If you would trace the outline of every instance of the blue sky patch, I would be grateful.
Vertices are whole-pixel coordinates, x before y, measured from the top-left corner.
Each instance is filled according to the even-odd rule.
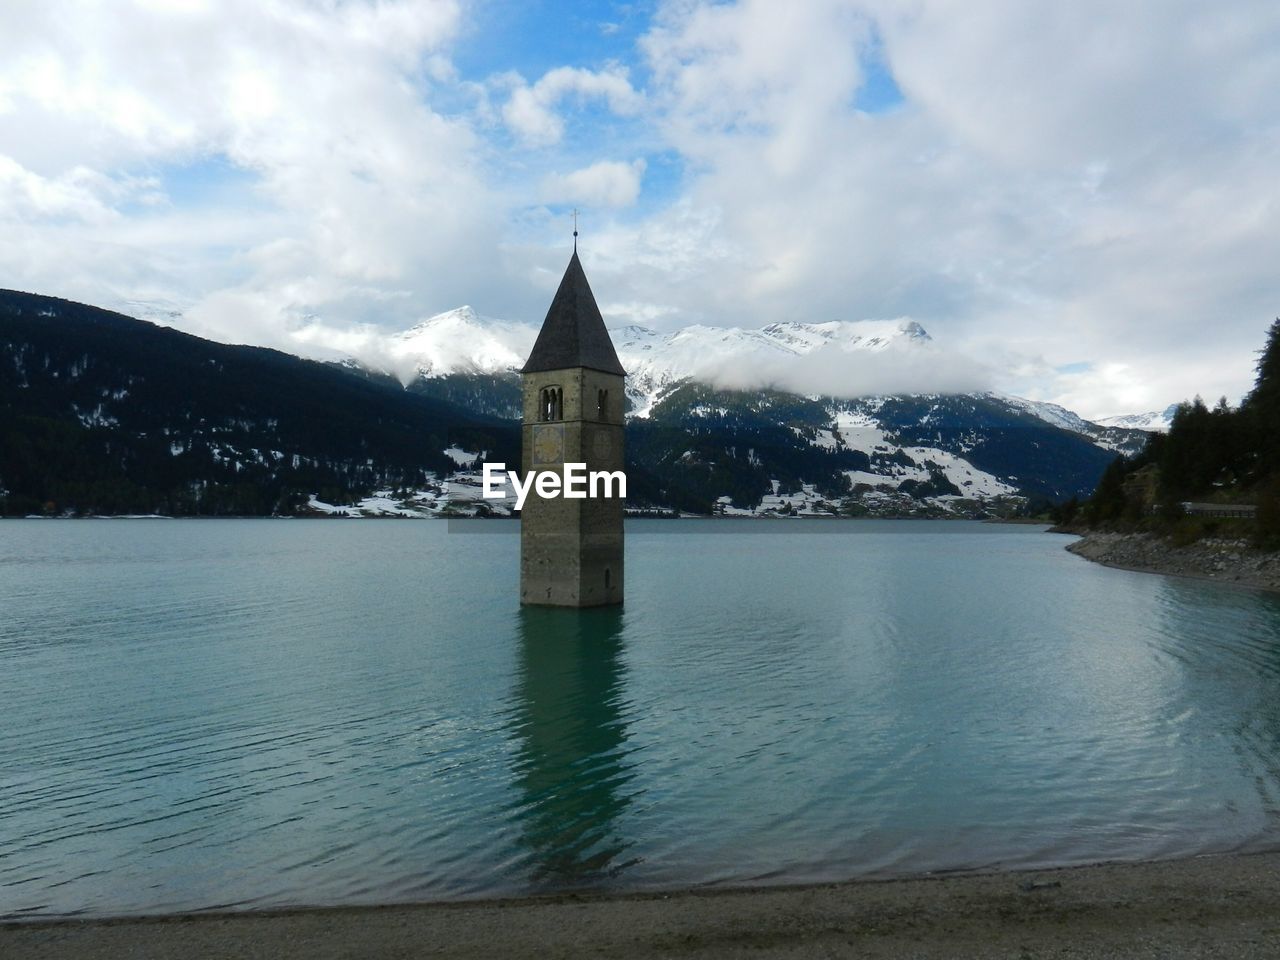
[[[636,56],[636,42],[649,28],[656,2],[619,3],[612,0],[584,0],[568,4],[557,0],[483,0],[470,15],[452,59],[463,77],[481,81],[489,76],[515,70],[532,83],[551,69],[567,65],[597,70],[611,62],[626,64],[634,72],[642,66]]]
[[[878,32],[873,29],[870,41],[862,58],[864,81],[854,97],[854,108],[871,114],[887,112],[901,105],[905,99],[895,80],[886,56],[882,40]]]
[[[191,207],[236,205],[243,202],[247,191],[258,179],[255,173],[235,164],[223,154],[214,154],[200,157],[190,162],[167,165],[150,173],[161,180],[161,188],[175,207]]]

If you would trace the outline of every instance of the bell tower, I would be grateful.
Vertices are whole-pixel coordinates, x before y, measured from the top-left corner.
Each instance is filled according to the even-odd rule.
[[[556,471],[563,478],[565,463],[585,463],[587,472],[624,470],[624,371],[618,359],[577,254],[576,247],[527,361],[522,370],[522,473]],[[531,488],[521,513],[521,566],[520,595],[522,604],[579,607],[619,604],[623,603],[624,563],[623,498],[589,495],[585,498],[543,497]]]

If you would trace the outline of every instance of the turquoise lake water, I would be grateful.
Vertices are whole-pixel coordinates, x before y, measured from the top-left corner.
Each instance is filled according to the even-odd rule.
[[[1013,868],[1280,847],[1280,596],[1103,568],[1064,552],[1065,539],[1033,527],[914,521],[641,521],[628,524],[626,606],[620,611],[521,610],[517,603],[518,537],[501,521],[475,536],[440,521],[0,521],[0,918],[462,898],[575,888],[622,889],[779,883],[998,867]]]

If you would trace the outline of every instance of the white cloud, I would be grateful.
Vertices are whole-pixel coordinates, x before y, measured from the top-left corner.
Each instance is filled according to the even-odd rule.
[[[755,354],[725,362],[709,355],[699,369],[699,376],[725,389],[755,389],[766,387],[807,395],[823,394],[839,397],[856,397],[879,394],[984,392],[992,387],[991,372],[982,364],[954,351],[930,345],[902,345],[875,352],[845,350],[835,344],[827,344],[809,353],[796,356]]]
[[[664,303],[711,322],[911,314],[940,339],[991,357],[1045,356],[1048,367],[1089,359],[1114,373],[1071,384],[1051,375],[1030,385],[1089,413],[1106,413],[1160,389],[1148,408],[1197,390],[1236,395],[1247,385],[1248,359],[1276,305],[1269,263],[1280,262],[1280,242],[1263,212],[1280,204],[1280,102],[1268,92],[1280,87],[1280,8],[1247,0],[1235,3],[1028,4],[989,2],[835,0],[787,7],[748,0],[737,4],[669,3],[644,44],[655,79],[647,93],[661,108],[664,134],[692,164],[689,222],[716,222],[706,241],[681,258],[681,283],[618,291],[618,298]],[[874,30],[906,103],[890,113],[866,116],[852,106],[863,75],[859,57]],[[644,224],[614,241],[621,248],[643,246]],[[1006,375],[1004,386],[1026,388],[1028,383]]]
[[[602,161],[564,175],[552,174],[543,180],[543,198],[550,203],[576,203],[603,208],[621,208],[633,205],[638,197],[646,164],[642,158],[628,163],[616,161]]]
[[[518,81],[502,111],[507,126],[528,145],[546,146],[558,143],[564,135],[564,120],[556,110],[563,99],[573,97],[583,100],[594,98],[603,99],[614,113],[623,116],[636,113],[642,105],[642,98],[631,86],[625,69],[615,66],[599,72],[571,67],[560,67],[548,72],[532,85]]]
[[[358,295],[372,283],[453,301],[483,280],[478,266],[497,244],[500,213],[471,159],[479,144],[469,125],[430,110],[423,87],[457,26],[458,6],[454,2],[320,5],[294,0],[267,5],[245,0],[215,4],[76,4],[73,17],[64,6],[25,4],[0,27],[0,162],[7,193],[19,184],[28,205],[60,213],[42,223],[23,207],[6,206],[0,217],[9,226],[0,242],[0,263],[22,262],[28,288],[79,294],[96,284],[98,301],[128,297],[146,263],[176,246],[199,252],[172,273],[173,298],[195,300],[202,328],[245,340],[276,341],[292,313],[309,308],[357,318],[381,306]],[[166,170],[179,178],[204,176],[194,160],[219,156],[248,175],[236,201],[234,238],[193,236],[207,216],[202,211],[124,209],[137,201],[138,181],[115,170]],[[18,248],[67,251],[49,261],[22,255]],[[235,292],[257,305],[248,310]]]
[[[1205,137],[1233,139],[1256,129],[1259,119],[1274,120],[1277,112],[1266,93],[1275,87],[1280,59],[1276,49],[1280,12],[1273,4],[1248,0],[1207,5],[1191,0],[1138,0],[1118,5],[1104,0],[1081,0],[1072,4],[1028,3],[1013,6],[993,0],[924,0],[911,4],[871,1],[900,82],[909,100],[969,147],[1010,166],[1064,169],[1102,158],[1114,166],[1137,166],[1146,174],[1178,159],[1167,152],[1183,144],[1203,148]]]
[[[863,78],[860,57],[870,38],[870,20],[857,4],[842,0],[816,0],[787,6],[785,12],[768,0],[745,0],[739,4],[668,3],[655,28],[642,42],[655,77],[655,98],[664,105],[667,134],[683,153],[719,166],[727,150],[758,149],[762,169],[772,177],[793,177],[823,148],[822,141],[833,118],[847,115],[854,95]]]
[[[287,346],[302,317],[322,316],[327,330],[373,322],[391,328],[468,301],[492,315],[537,320],[562,270],[568,231],[544,206],[564,201],[596,209],[582,254],[600,302],[618,305],[610,321],[757,326],[772,321],[912,315],[948,347],[988,359],[1003,386],[1096,416],[1157,407],[1195,393],[1236,397],[1250,386],[1254,353],[1276,312],[1280,138],[1280,6],[1263,0],[1004,3],[997,0],[815,0],[794,4],[671,0],[661,5],[631,64],[590,26],[581,61],[551,67],[532,84],[500,63],[482,76],[460,75],[454,49],[471,26],[484,27],[487,8],[458,2],[53,0],[6,5],[0,13],[0,265],[6,284],[103,303],[145,295],[191,304],[192,325],[227,338]],[[901,106],[879,115],[856,108],[876,49],[905,96]],[[590,136],[564,136],[570,116]]]
[[[55,177],[44,177],[26,169],[10,158],[0,154],[0,209],[6,210],[8,217],[21,222],[38,222],[52,220],[69,220],[90,223],[112,222],[119,219],[113,205],[127,199],[155,202],[155,181],[135,178],[113,178],[83,166],[76,166]]]

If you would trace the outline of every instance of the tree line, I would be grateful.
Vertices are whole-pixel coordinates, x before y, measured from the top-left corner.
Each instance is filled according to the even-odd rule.
[[[1152,434],[1142,451],[1134,457],[1119,457],[1107,468],[1091,498],[1082,503],[1073,498],[1057,509],[1055,518],[1061,525],[1122,530],[1143,529],[1166,533],[1189,529],[1183,504],[1190,501],[1257,504],[1257,515],[1251,529],[1257,543],[1272,548],[1280,547],[1280,321],[1272,322],[1257,364],[1255,385],[1238,407],[1232,407],[1224,397],[1210,409],[1199,396],[1178,406],[1167,434]],[[1205,521],[1205,533],[1223,525]]]
[[[283,515],[302,513],[312,493],[329,503],[348,504],[377,490],[420,487],[429,476],[448,476],[455,464],[443,451],[452,445],[518,461],[519,432],[513,423],[326,365],[262,348],[218,344],[98,308],[40,295],[0,290],[0,515],[157,513],[180,516]]]

